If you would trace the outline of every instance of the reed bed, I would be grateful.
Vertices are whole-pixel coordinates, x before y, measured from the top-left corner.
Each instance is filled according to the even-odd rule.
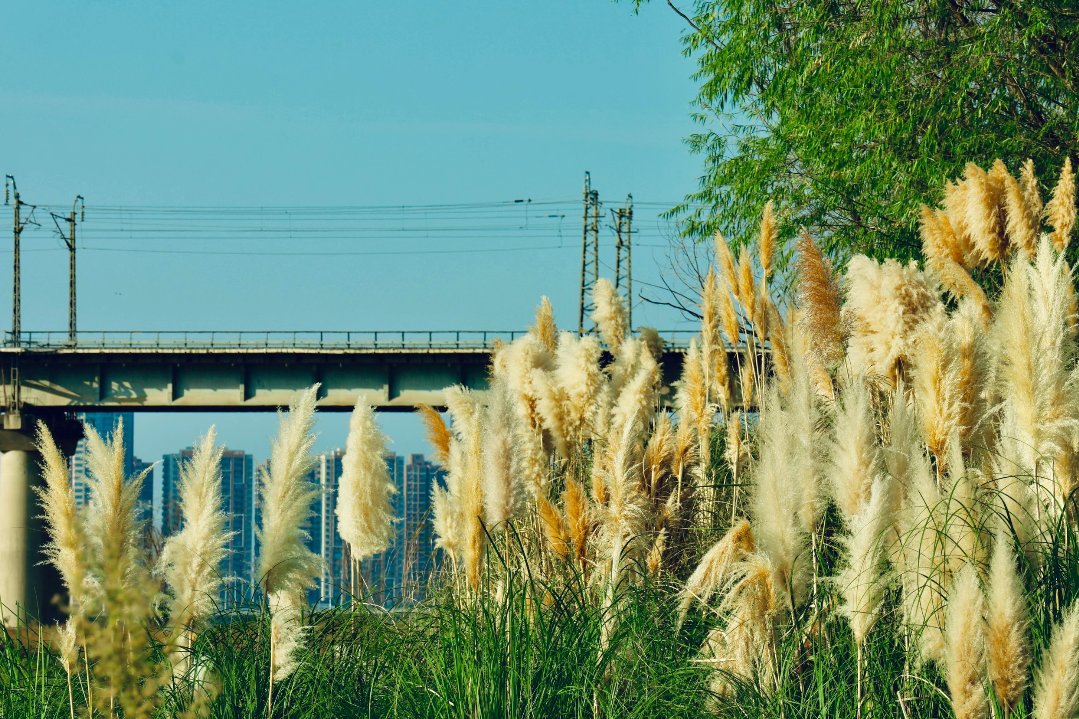
[[[304,514],[315,489],[306,485],[316,387],[301,396],[283,419],[262,490],[260,589],[240,611],[212,610],[224,521],[204,499],[215,492],[213,435],[204,440],[184,476],[185,530],[171,541],[156,572],[139,547],[131,513],[139,479],[116,474],[123,439],[90,439],[93,501],[85,515],[74,511],[64,463],[44,429],[40,441],[47,483],[41,501],[52,538],[50,558],[66,582],[70,622],[0,646],[1,716],[814,717],[1075,717],[1079,711],[1079,553],[1076,546],[1079,457],[1079,305],[1069,251],[1076,217],[1074,173],[1067,161],[1049,193],[1026,163],[1015,176],[999,161],[987,170],[972,165],[944,190],[941,205],[922,208],[923,265],[856,256],[835,268],[803,231],[792,266],[776,262],[779,212],[769,203],[754,241],[735,249],[721,236],[703,282],[700,333],[690,344],[677,382],[664,379],[657,334],[628,329],[623,298],[604,280],[595,286],[594,334],[559,332],[549,301],[542,300],[530,333],[494,351],[487,391],[446,390],[447,413],[421,409],[445,477],[431,499],[439,565],[422,601],[388,612],[358,596],[345,608],[313,613],[299,599],[317,567],[302,545]],[[391,533],[390,486],[380,459],[385,441],[369,408],[360,403],[350,425],[338,518],[356,560],[384,549]],[[162,592],[166,602],[134,602]]]

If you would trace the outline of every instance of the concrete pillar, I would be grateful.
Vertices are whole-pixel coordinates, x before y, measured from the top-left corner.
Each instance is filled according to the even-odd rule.
[[[36,525],[37,504],[33,488],[37,483],[37,470],[36,453],[24,450],[0,451],[0,621],[7,626],[15,624],[19,616],[36,615],[35,561],[38,555],[39,532]]]
[[[29,422],[18,416],[5,415],[0,433],[0,625],[9,626],[28,620],[52,621],[60,617],[58,598],[62,589],[60,578],[54,568],[45,564],[44,546],[48,539],[41,516],[42,510],[35,488],[42,486],[39,466],[41,459],[36,449]],[[48,423],[62,452],[71,456],[81,431],[74,423],[58,418]]]

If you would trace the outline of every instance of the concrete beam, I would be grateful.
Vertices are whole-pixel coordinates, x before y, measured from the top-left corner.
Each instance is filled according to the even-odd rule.
[[[489,350],[309,351],[267,351],[203,350],[198,352],[91,350],[20,350],[17,354],[0,351],[0,365],[18,366],[23,406],[43,412],[150,410],[155,411],[267,411],[288,405],[298,393],[316,381],[321,383],[318,405],[320,411],[350,411],[359,397],[383,411],[413,411],[418,404],[444,406],[443,389],[457,383],[482,392],[488,385]],[[666,353],[662,363],[666,382],[673,382],[680,371],[682,353],[677,350]]]

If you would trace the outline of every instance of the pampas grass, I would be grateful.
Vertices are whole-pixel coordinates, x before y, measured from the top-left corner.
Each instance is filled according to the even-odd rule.
[[[1073,604],[1052,631],[1051,643],[1043,655],[1038,670],[1034,695],[1034,719],[1059,719],[1072,718],[1079,714],[1079,604]]]
[[[593,290],[593,320],[599,330],[601,338],[613,355],[617,355],[626,336],[628,329],[627,313],[622,300],[612,284],[604,278],[597,281]]]
[[[1030,662],[1029,629],[1024,588],[1018,574],[1009,536],[998,534],[994,543],[987,587],[986,640],[989,676],[997,698],[1007,714],[1015,713],[1028,681],[1028,671]]]
[[[1044,212],[1049,224],[1054,228],[1050,238],[1058,251],[1063,252],[1069,244],[1076,219],[1076,195],[1075,176],[1073,171],[1070,156],[1065,161],[1051,199],[1044,207]]]
[[[388,548],[393,537],[393,511],[391,499],[396,490],[389,476],[384,456],[388,440],[378,427],[373,410],[362,398],[356,405],[351,415],[335,510],[340,536],[348,545],[352,562],[358,563]]]
[[[321,569],[319,557],[308,549],[305,542],[308,536],[304,528],[319,490],[306,479],[315,462],[311,452],[315,439],[313,431],[317,384],[300,394],[286,414],[280,415],[278,433],[271,446],[269,469],[262,472],[260,479],[260,497],[262,520],[258,532],[261,548],[256,575],[267,597],[271,618],[269,691],[266,714],[272,716],[274,684],[288,677],[296,668],[296,652],[302,644],[305,632],[301,610],[305,603],[305,591],[314,585]]]
[[[985,688],[986,652],[984,621],[984,600],[975,569],[968,564],[959,572],[947,605],[945,674],[951,703],[957,719],[982,719],[990,714]]]
[[[170,591],[168,614],[176,644],[171,657],[175,677],[184,677],[191,665],[191,650],[195,638],[214,609],[222,582],[218,567],[227,555],[231,532],[225,531],[230,520],[222,509],[221,478],[220,464],[224,448],[215,444],[215,431],[212,427],[194,449],[191,460],[180,464],[179,496],[183,519],[181,531],[167,539],[159,559],[160,570]]]
[[[45,487],[37,490],[50,540],[44,547],[45,556],[58,572],[68,593],[68,619],[60,630],[57,639],[60,660],[66,674],[70,715],[75,719],[73,677],[77,670],[79,651],[76,623],[81,607],[81,596],[86,570],[83,556],[82,533],[66,461],[45,424],[40,421],[37,426],[37,447],[42,456]]]

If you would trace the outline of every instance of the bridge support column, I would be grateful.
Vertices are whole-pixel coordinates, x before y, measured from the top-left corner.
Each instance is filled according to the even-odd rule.
[[[35,509],[36,503],[33,489],[38,483],[35,453],[23,450],[0,451],[0,616],[4,625],[10,626],[32,614],[37,604],[34,593],[36,584],[35,547],[42,544]]]
[[[48,621],[57,617],[58,609],[54,600],[62,588],[56,570],[41,564],[44,560],[43,548],[48,538],[40,516],[41,510],[35,488],[42,486],[39,468],[40,458],[29,429],[0,429],[0,625],[9,626],[30,620]],[[73,452],[74,446],[70,436],[61,435],[56,439],[62,450]],[[11,416],[5,416],[4,426],[12,427]],[[65,422],[62,429],[70,429]]]

